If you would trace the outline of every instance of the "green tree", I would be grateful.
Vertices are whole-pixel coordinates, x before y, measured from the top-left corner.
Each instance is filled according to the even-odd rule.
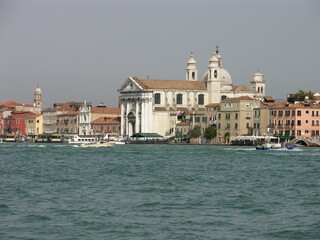
[[[314,98],[314,93],[311,91],[305,91],[300,89],[296,94],[296,95],[306,97],[306,96],[311,100],[315,99]]]
[[[216,138],[216,132],[217,134],[216,127],[215,125],[211,125],[205,129],[204,136],[205,138],[210,140],[214,138],[215,136]]]
[[[189,136],[192,138],[197,138],[201,136],[201,126],[197,125],[191,130],[190,129]]]

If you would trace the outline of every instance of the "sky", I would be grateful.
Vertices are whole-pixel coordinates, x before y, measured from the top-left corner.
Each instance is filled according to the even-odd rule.
[[[110,107],[118,107],[119,89],[129,76],[154,79],[184,80],[187,61],[192,51],[197,62],[198,76],[201,79],[207,69],[212,54],[218,45],[224,68],[230,73],[234,85],[242,85],[249,86],[254,73],[261,72],[266,80],[266,94],[279,99],[285,99],[288,93],[293,93],[300,90],[320,92],[319,79],[320,61],[320,1],[316,0],[0,0],[0,102],[12,100],[22,103],[32,103],[35,88],[39,86],[42,91],[43,106],[50,107],[56,102],[85,101],[95,104],[103,103]]]

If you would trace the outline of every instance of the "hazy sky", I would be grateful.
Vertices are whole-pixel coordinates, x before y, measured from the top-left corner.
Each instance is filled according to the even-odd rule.
[[[319,81],[320,61],[320,0],[314,0],[91,0],[0,0],[0,101],[13,100],[23,103],[32,103],[34,90],[38,84],[42,91],[44,106],[49,107],[55,102],[76,101],[90,101],[96,104],[103,102],[109,107],[117,106],[120,85],[130,76],[136,76],[142,78],[181,80],[185,79],[186,63],[192,51],[197,62],[199,79],[205,73],[212,53],[218,44],[223,61],[223,66],[231,75],[234,85],[249,85],[252,75],[259,70],[264,75],[267,82],[267,94],[279,98],[285,98],[288,93],[304,90],[320,91]]]

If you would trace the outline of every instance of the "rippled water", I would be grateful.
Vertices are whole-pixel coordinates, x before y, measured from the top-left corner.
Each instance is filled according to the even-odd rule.
[[[112,148],[81,148],[70,145],[15,143],[1,143],[0,148],[0,239],[189,239],[320,239],[320,148],[297,148],[291,151],[285,150],[256,151],[253,147],[171,145],[119,145]]]

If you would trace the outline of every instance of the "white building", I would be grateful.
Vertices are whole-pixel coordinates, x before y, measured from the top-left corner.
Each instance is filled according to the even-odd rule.
[[[177,122],[177,116],[182,113],[185,113],[205,110],[205,105],[212,103],[219,103],[224,99],[243,96],[248,96],[254,98],[262,98],[265,94],[265,81],[261,73],[254,74],[249,86],[234,86],[230,74],[222,67],[222,59],[217,48],[210,59],[208,68],[202,80],[198,80],[197,65],[192,53],[187,63],[186,76],[186,80],[170,80],[140,79],[136,77],[130,77],[124,82],[119,90],[120,94],[121,114],[121,135],[130,136],[135,133],[158,133],[167,137],[174,136]]]

